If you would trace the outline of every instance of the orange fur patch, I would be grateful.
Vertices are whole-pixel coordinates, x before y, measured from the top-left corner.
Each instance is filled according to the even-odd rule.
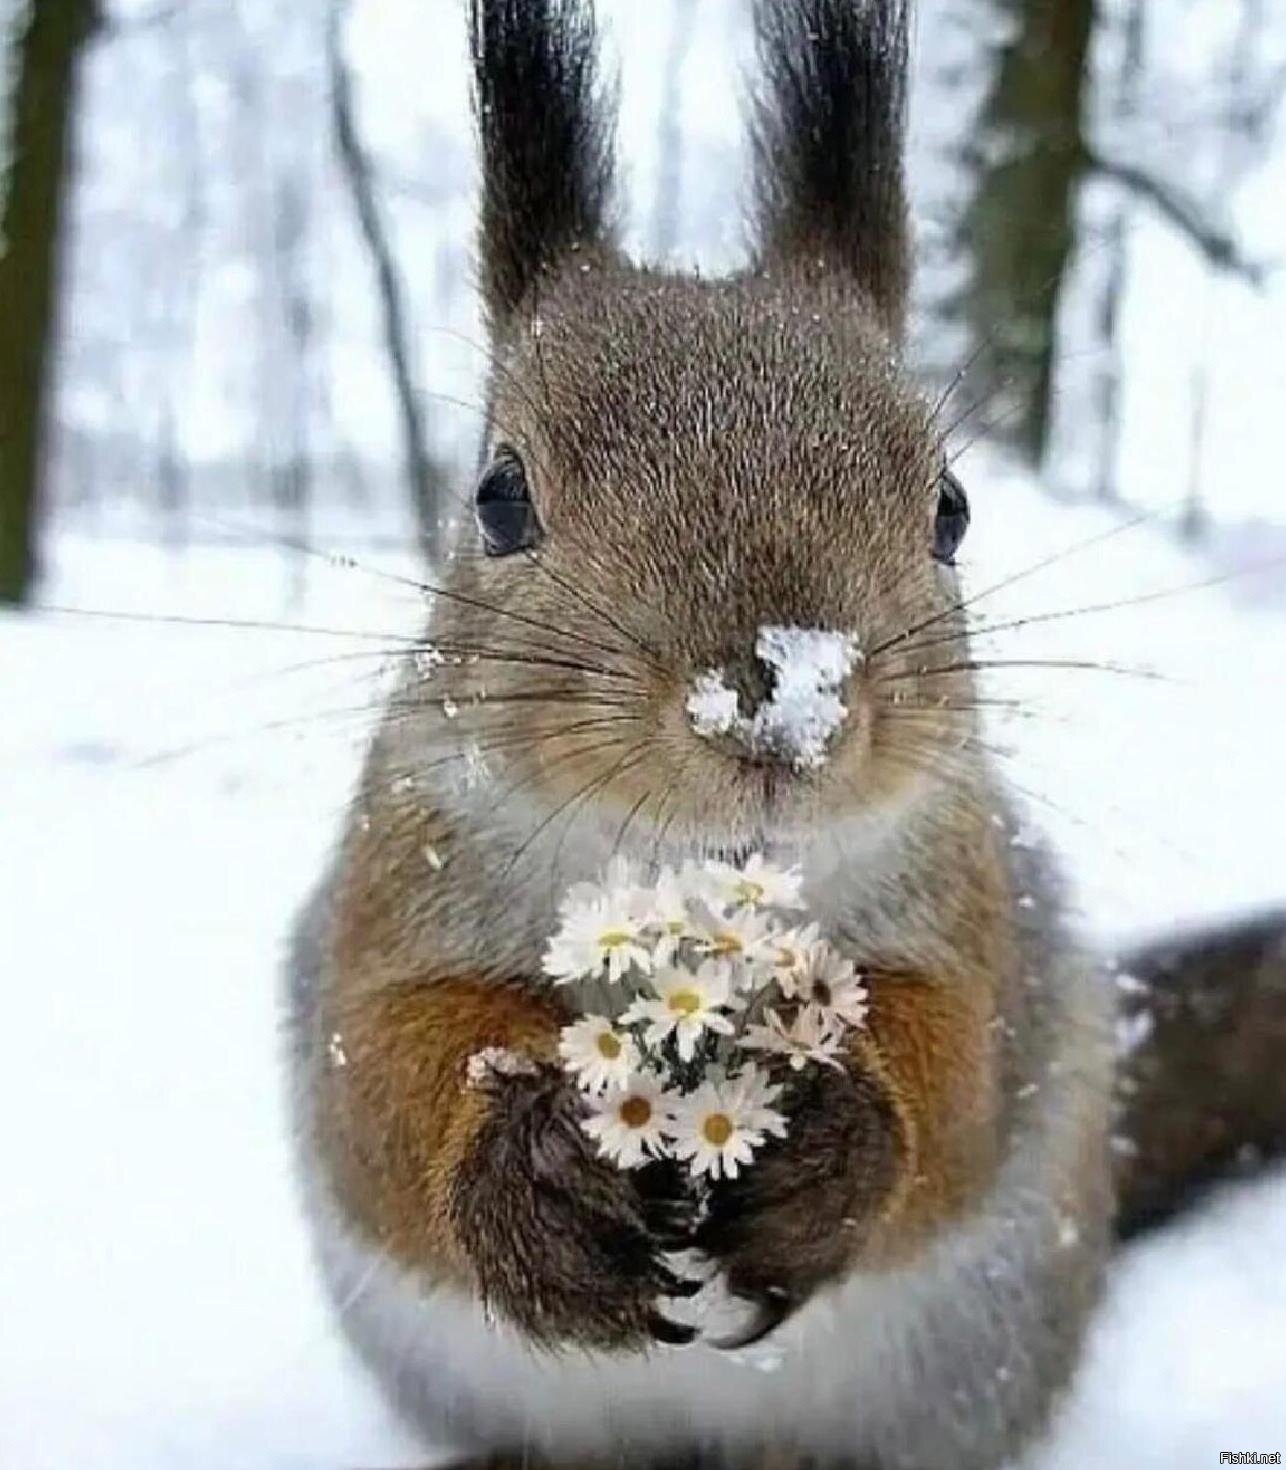
[[[350,995],[333,1003],[326,1024],[342,1048],[343,1064],[329,1067],[319,1082],[318,1117],[319,1144],[346,1213],[385,1252],[409,1267],[424,1269],[436,1278],[468,1284],[471,1269],[451,1227],[449,1200],[455,1172],[471,1148],[488,1111],[486,1092],[465,1085],[468,1057],[487,1047],[507,1048],[539,1060],[554,1060],[562,1014],[552,1002],[521,988],[455,978],[420,984],[404,983]]]
[[[942,1225],[960,1216],[982,1192],[995,1167],[998,1151],[998,1078],[993,1027],[994,1002],[989,986],[976,980],[939,983],[900,976],[872,976],[869,1031],[855,1033],[858,1058],[884,1080],[907,1127],[909,1178],[872,1240],[865,1264],[896,1265]]]

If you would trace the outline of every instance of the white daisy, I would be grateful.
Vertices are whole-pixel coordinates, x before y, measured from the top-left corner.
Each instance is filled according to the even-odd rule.
[[[648,1023],[645,1039],[647,1046],[655,1046],[674,1034],[680,1059],[688,1061],[694,1057],[697,1044],[707,1031],[731,1036],[734,1027],[724,1012],[738,1007],[740,1003],[733,989],[730,965],[707,959],[695,972],[681,968],[667,968],[656,973],[650,980],[655,996],[637,998],[621,1016],[624,1024]]]
[[[829,1021],[854,1026],[864,1025],[868,1009],[868,993],[855,966],[826,942],[816,942],[806,947],[802,964],[784,970],[777,976],[783,993],[788,998],[797,999]]]
[[[693,940],[699,952],[712,958],[753,965],[771,958],[772,942],[778,931],[767,916],[749,909],[740,909],[724,915],[705,905],[696,905],[693,914]]]
[[[819,928],[815,923],[799,929],[787,929],[773,936],[764,963],[770,967],[772,975],[782,987],[783,993],[792,995],[791,977],[803,970],[808,963],[811,951],[818,944]]]
[[[580,1088],[595,1095],[613,1086],[623,1087],[640,1061],[637,1045],[631,1036],[616,1029],[607,1017],[590,1015],[562,1028],[558,1049],[566,1070],[574,1075]]]
[[[732,1080],[713,1068],[698,1088],[675,1102],[670,1130],[674,1157],[687,1161],[693,1177],[708,1173],[712,1179],[737,1177],[740,1168],[752,1161],[754,1151],[764,1143],[767,1132],[783,1137],[786,1131],[786,1117],[768,1105],[780,1094],[780,1087],[768,1083],[765,1075],[752,1065]]]
[[[666,1135],[672,1125],[674,1098],[664,1090],[660,1077],[641,1071],[631,1077],[625,1086],[614,1087],[591,1103],[594,1112],[580,1124],[584,1131],[596,1141],[600,1155],[612,1159],[620,1168],[631,1169],[646,1163],[649,1157],[664,1157],[667,1153]]]
[[[559,931],[549,941],[543,961],[543,970],[560,985],[584,977],[602,978],[605,966],[609,982],[617,983],[632,966],[647,972],[652,966],[651,948],[631,892],[618,892],[566,909]]]
[[[801,891],[803,876],[799,868],[785,869],[771,864],[760,854],[753,854],[741,868],[724,862],[712,861],[704,865],[711,891],[719,903],[740,907],[759,908],[798,909],[804,907]]]
[[[843,1024],[834,1022],[812,1007],[804,1007],[791,1022],[787,1022],[773,1009],[765,1011],[767,1024],[751,1024],[738,1039],[739,1045],[746,1050],[758,1050],[788,1058],[793,1069],[800,1070],[809,1062],[818,1062],[838,1068],[842,1065],[838,1058],[843,1042]]]
[[[655,934],[654,951],[658,966],[672,963],[680,945],[691,933],[690,904],[694,890],[689,871],[693,865],[685,865],[684,870],[662,869],[652,890],[640,890],[641,916],[648,929]]]

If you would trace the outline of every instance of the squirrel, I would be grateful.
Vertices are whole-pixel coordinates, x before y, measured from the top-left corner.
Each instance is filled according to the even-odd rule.
[[[908,37],[907,0],[755,0],[761,84],[754,113],[755,249],[743,273],[710,281],[631,264],[612,234],[613,128],[589,0],[471,0],[469,23],[481,158],[480,279],[492,346],[486,443],[473,509],[430,610],[423,649],[433,676],[409,658],[374,738],[333,861],[299,923],[288,968],[289,1050],[300,1178],[321,1271],[345,1332],[393,1403],[430,1442],[493,1465],[830,1464],[856,1470],[997,1470],[1041,1432],[1073,1371],[1116,1235],[1162,1218],[1194,1181],[1217,1174],[1244,1142],[1276,1148],[1285,1132],[1286,984],[1286,922],[1269,919],[1227,942],[1175,945],[1126,964],[1141,981],[1169,977],[1126,998],[1133,1009],[1167,998],[1124,1068],[1115,1058],[1116,988],[1070,932],[1054,859],[1015,833],[1011,794],[976,736],[979,709],[955,554],[968,523],[968,498],[945,463],[939,424],[900,360],[911,260],[903,166]],[[598,1157],[556,1050],[564,1013],[540,966],[562,893],[622,855],[643,865],[757,852],[799,864],[811,913],[868,978],[870,1023],[847,1037],[844,1062],[793,1093],[789,1128],[738,1179],[718,1181],[700,1223],[685,1214],[661,1167],[627,1173]],[[774,674],[755,654],[765,625],[857,632],[862,649],[825,762],[805,770],[784,751],[695,731],[687,702],[699,673],[721,666],[747,720],[771,697]],[[778,1355],[774,1372],[681,1321],[673,1302],[693,1289],[673,1264],[682,1244],[708,1257],[747,1316],[738,1344],[766,1337]],[[494,1047],[529,1059],[471,1084],[469,1059]]]

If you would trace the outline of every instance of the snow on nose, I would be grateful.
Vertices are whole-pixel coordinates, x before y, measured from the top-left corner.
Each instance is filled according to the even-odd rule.
[[[864,656],[854,636],[837,632],[763,624],[757,634],[754,653],[770,674],[766,695],[746,711],[735,687],[729,687],[726,668],[709,669],[696,679],[685,705],[696,733],[705,738],[729,737],[750,756],[778,760],[801,772],[816,770],[824,764],[828,748],[849,713],[840,696],[844,681]]]

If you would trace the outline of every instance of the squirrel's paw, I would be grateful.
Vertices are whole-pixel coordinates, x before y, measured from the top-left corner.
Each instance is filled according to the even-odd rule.
[[[881,1215],[896,1187],[903,1166],[904,1140],[896,1112],[885,1090],[854,1067],[843,1070],[821,1069],[793,1086],[788,1104],[789,1130],[783,1139],[770,1141],[737,1178],[722,1180],[711,1191],[707,1216],[696,1235],[697,1248],[721,1264],[729,1292],[754,1304],[756,1311],[744,1329],[718,1346],[739,1349],[763,1338],[796,1311],[818,1288],[843,1276],[857,1257],[872,1222]]]
[[[457,1170],[451,1206],[455,1225],[476,1273],[480,1292],[488,1307],[545,1346],[574,1345],[605,1350],[638,1350],[653,1344],[683,1345],[693,1340],[695,1330],[664,1315],[659,1299],[693,1295],[702,1283],[678,1278],[660,1258],[671,1237],[683,1233],[682,1205],[640,1187],[651,1169],[630,1173],[601,1158],[580,1125],[584,1113],[579,1096],[561,1069],[543,1065],[527,1071],[499,1072],[486,1081],[490,1110],[470,1153]]]

